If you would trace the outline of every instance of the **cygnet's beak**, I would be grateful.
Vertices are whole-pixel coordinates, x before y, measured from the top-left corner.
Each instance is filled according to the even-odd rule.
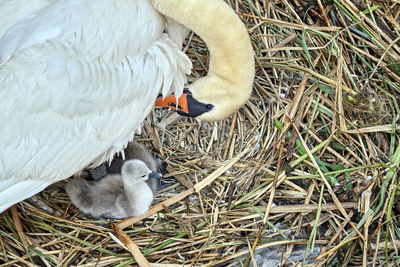
[[[214,106],[211,104],[205,104],[200,102],[196,100],[188,90],[184,90],[184,93],[178,98],[178,102],[174,95],[167,96],[164,98],[161,96],[158,97],[155,103],[156,107],[166,107],[171,108],[176,110],[179,115],[190,117],[196,117],[201,115],[206,112],[211,111]]]
[[[159,172],[154,172],[150,173],[148,177],[151,178],[157,179],[159,180],[164,176]]]

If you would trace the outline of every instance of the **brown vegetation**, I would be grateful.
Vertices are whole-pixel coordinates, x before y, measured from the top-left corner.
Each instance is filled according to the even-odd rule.
[[[143,134],[137,140],[144,143],[168,164],[168,173],[165,179],[170,185],[158,193],[155,204],[162,203],[148,213],[148,217],[124,228],[119,236],[132,246],[137,245],[150,263],[162,264],[224,266],[246,262],[246,256],[267,247],[275,247],[285,266],[299,266],[303,261],[292,262],[287,259],[298,243],[320,248],[319,256],[308,257],[312,253],[307,250],[308,266],[367,266],[398,265],[399,231],[398,177],[397,169],[400,159],[399,128],[400,64],[400,1],[306,0],[233,0],[228,1],[245,22],[251,35],[256,56],[256,75],[253,97],[239,112],[225,121],[210,124],[175,116],[169,111],[155,110],[143,127]],[[88,219],[72,206],[64,190],[64,180],[14,208],[15,217],[10,211],[0,216],[0,262],[10,266],[41,265],[115,266],[134,265],[133,256],[112,238],[114,222]],[[187,41],[187,52],[194,64],[191,80],[204,75],[207,69],[208,55],[206,45],[192,34]]]

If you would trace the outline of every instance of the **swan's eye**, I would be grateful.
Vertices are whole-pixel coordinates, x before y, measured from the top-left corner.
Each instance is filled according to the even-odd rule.
[[[206,108],[209,110],[211,110],[214,106],[211,104],[206,104]]]

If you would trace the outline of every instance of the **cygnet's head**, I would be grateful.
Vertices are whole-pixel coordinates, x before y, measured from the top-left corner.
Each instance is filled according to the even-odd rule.
[[[122,177],[125,181],[125,179],[134,180],[138,182],[146,181],[148,178],[152,178],[161,179],[162,175],[160,173],[156,172],[152,172],[144,162],[140,160],[136,159],[131,159],[133,160],[129,160],[125,161],[122,167],[121,172]]]

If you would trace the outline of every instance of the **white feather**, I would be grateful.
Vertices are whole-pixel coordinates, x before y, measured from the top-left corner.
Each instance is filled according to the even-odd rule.
[[[0,0],[0,126],[0,212],[12,205],[37,193],[48,185],[72,175],[90,164],[97,164],[109,159],[117,152],[122,150],[151,110],[160,91],[164,95],[173,91],[180,96],[192,65],[175,40],[181,40],[164,33],[165,21],[146,0],[34,0],[28,5],[23,0]]]

